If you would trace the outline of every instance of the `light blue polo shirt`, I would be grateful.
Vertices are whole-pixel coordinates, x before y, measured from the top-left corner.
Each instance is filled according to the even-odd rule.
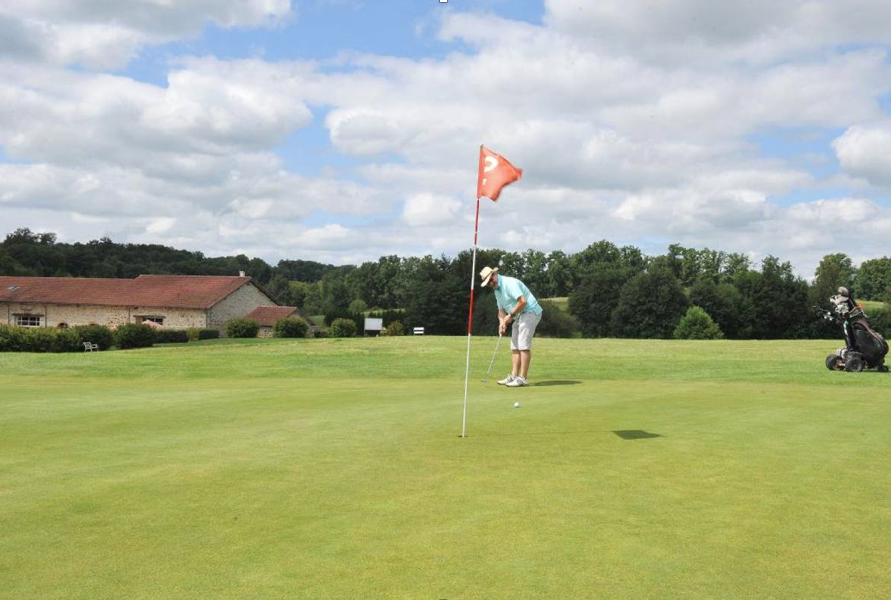
[[[523,295],[528,302],[520,314],[528,312],[532,312],[536,314],[542,314],[542,308],[535,297],[523,282],[518,279],[498,274],[498,284],[494,291],[498,308],[510,312],[516,304],[519,297]]]

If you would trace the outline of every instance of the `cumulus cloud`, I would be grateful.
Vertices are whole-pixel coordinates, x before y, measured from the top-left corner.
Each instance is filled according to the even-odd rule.
[[[457,200],[448,197],[436,196],[432,194],[416,194],[406,199],[402,215],[404,221],[408,226],[419,227],[444,224],[452,221],[461,205]]]
[[[0,49],[30,60],[45,61],[59,65],[77,64],[94,69],[109,69],[123,67],[146,45],[164,43],[198,34],[209,22],[223,28],[269,26],[280,24],[293,16],[290,0],[180,0],[173,2],[151,0],[134,3],[103,0],[13,0],[12,4],[0,5]]]
[[[887,189],[891,189],[891,125],[880,127],[866,127],[857,125],[847,129],[844,134],[834,140],[832,144],[842,168],[851,175],[864,178],[873,185]]]
[[[710,63],[743,61],[756,64],[764,64],[786,58],[817,52],[824,48],[846,44],[889,44],[891,37],[887,25],[891,20],[891,5],[876,0],[857,0],[841,3],[831,0],[789,0],[779,3],[768,0],[752,0],[742,3],[723,3],[706,0],[677,0],[655,3],[644,0],[607,0],[595,2],[580,0],[546,0],[545,22],[553,29],[571,34],[623,53],[633,53],[655,62],[695,62]]]
[[[134,7],[103,0],[36,0],[13,10],[0,8],[0,157],[0,206],[7,216],[58,224],[60,234],[111,235],[130,241],[161,241],[211,253],[244,252],[270,259],[302,257],[339,263],[376,258],[382,254],[453,253],[470,246],[478,146],[484,142],[525,170],[523,180],[481,209],[481,244],[512,249],[577,250],[602,237],[660,253],[671,242],[787,257],[806,273],[825,252],[846,251],[859,257],[882,245],[889,221],[887,203],[878,191],[891,188],[891,127],[879,100],[891,90],[891,72],[887,55],[889,10],[884,3],[856,0],[854,8],[825,0],[735,5],[693,0],[671,2],[547,0],[543,26],[453,10],[439,20],[438,40],[459,49],[435,59],[345,53],[326,61],[173,56],[164,86],[101,71],[124,64],[147,45],[195,36],[210,22],[222,27],[278,27],[295,16],[288,0],[146,2]],[[302,155],[283,156],[279,149],[297,131],[315,125],[326,129],[336,167],[311,176],[297,173]],[[755,139],[782,129],[833,141],[830,147],[764,156]],[[784,197],[795,192],[820,200],[792,203]]]

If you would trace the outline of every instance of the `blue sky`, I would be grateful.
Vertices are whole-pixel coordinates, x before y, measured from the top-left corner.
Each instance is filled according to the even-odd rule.
[[[108,234],[120,241],[163,243],[216,255],[240,252],[270,260],[301,258],[341,264],[373,260],[382,255],[453,254],[471,245],[477,146],[484,142],[525,170],[524,178],[481,212],[481,246],[576,251],[601,238],[658,252],[668,243],[782,257],[808,277],[823,254],[846,251],[856,262],[884,254],[891,227],[891,67],[888,56],[891,9],[884,2],[864,0],[856,14],[829,0],[719,4],[705,0],[623,1],[402,0],[383,3],[347,0],[223,0],[207,3],[97,5],[94,0],[34,1],[14,11],[0,6],[0,94],[6,109],[0,119],[0,201],[7,226],[56,231],[62,240],[82,241]]]

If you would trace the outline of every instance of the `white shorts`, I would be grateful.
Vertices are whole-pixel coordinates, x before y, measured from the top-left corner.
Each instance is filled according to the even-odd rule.
[[[519,315],[517,319],[512,323],[511,346],[511,350],[531,350],[532,340],[535,330],[543,315],[528,311]]]

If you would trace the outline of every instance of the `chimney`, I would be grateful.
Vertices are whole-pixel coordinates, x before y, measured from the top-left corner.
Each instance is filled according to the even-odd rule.
[[[245,271],[241,270],[243,271],[239,271],[239,277],[244,277],[246,276]]]

